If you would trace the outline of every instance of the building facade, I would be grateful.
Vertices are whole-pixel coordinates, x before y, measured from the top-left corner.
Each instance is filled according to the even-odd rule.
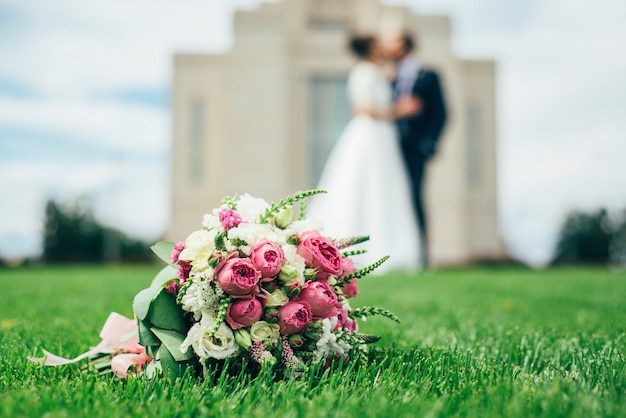
[[[427,64],[439,70],[442,77],[450,116],[438,154],[429,166],[426,187],[432,264],[460,264],[476,260],[502,258],[503,248],[498,231],[496,168],[495,63],[489,60],[466,60],[455,57],[451,51],[450,21],[446,16],[418,16],[406,8],[383,5],[376,0],[285,0],[277,3],[267,3],[252,11],[237,11],[234,21],[234,47],[226,54],[176,54],[174,60],[171,224],[167,236],[181,238],[196,228],[203,214],[218,203],[222,196],[246,192],[274,201],[296,191],[315,187],[326,158],[351,114],[345,90],[347,74],[355,62],[346,49],[347,34],[355,31],[377,33],[406,28],[418,34],[419,54]]]

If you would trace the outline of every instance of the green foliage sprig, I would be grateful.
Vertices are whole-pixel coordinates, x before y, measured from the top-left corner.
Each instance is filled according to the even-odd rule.
[[[367,253],[367,250],[363,249],[358,249],[360,250],[354,250],[346,251],[342,253],[342,257],[346,257],[363,254]]]
[[[217,251],[224,251],[225,249],[225,243],[227,235],[227,231],[224,231],[217,234],[214,239],[215,246]]]
[[[380,336],[370,334],[358,333],[354,333],[354,338],[362,343],[366,344],[370,344],[378,342],[381,338]]]
[[[236,194],[233,196],[228,196],[224,197],[220,203],[220,205],[224,205],[228,207],[229,209],[234,210],[236,209],[236,205],[239,198],[240,197]]]
[[[371,237],[366,235],[364,236],[359,236],[344,238],[337,239],[333,240],[334,245],[339,249],[343,249],[360,243],[368,241]]]
[[[224,293],[221,297],[220,300],[219,308],[216,320],[216,324],[214,328],[209,332],[209,338],[213,338],[216,333],[221,325],[225,320],[228,307],[232,300],[232,297]]]
[[[301,200],[299,206],[299,215],[297,219],[300,221],[302,221],[306,219],[307,206],[308,204],[306,200]]]
[[[359,279],[371,273],[389,259],[389,256],[387,255],[370,265],[361,269],[357,270],[353,273],[346,276],[342,278],[342,283],[346,283],[350,281],[355,278]],[[339,285],[341,286],[341,282]]]
[[[182,305],[182,299],[185,295],[188,289],[193,282],[193,280],[187,280],[181,287],[178,291],[177,295],[176,296],[176,303],[180,305]]]
[[[286,198],[281,200],[277,203],[272,202],[269,208],[260,216],[259,221],[261,223],[267,223],[271,217],[275,216],[281,209],[293,204],[294,203],[302,201],[307,198],[314,195],[326,193],[326,191],[321,189],[316,189],[312,190],[298,192]]]
[[[356,308],[348,314],[352,319],[370,316],[382,316],[387,318],[395,322],[400,323],[400,319],[396,315],[389,311],[385,309],[373,306],[367,306],[363,307]]]

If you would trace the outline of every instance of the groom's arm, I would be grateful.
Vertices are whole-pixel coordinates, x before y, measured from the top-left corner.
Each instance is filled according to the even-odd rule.
[[[415,96],[423,100],[425,109],[422,115],[423,120],[419,135],[420,139],[419,144],[421,152],[427,157],[432,157],[436,152],[439,140],[447,119],[447,110],[439,75],[434,71],[428,70],[423,81],[421,87],[417,82],[414,91]]]
[[[427,130],[429,135],[437,142],[439,140],[447,119],[447,111],[440,79],[437,73],[433,71],[432,76],[430,104],[432,107],[432,112]]]

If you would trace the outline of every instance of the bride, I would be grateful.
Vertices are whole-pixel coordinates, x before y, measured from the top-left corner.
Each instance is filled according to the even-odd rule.
[[[354,258],[362,267],[390,254],[390,258],[377,272],[402,269],[415,272],[419,266],[419,244],[418,231],[413,210],[408,179],[400,150],[393,118],[399,115],[392,103],[392,90],[379,66],[382,56],[379,44],[371,35],[351,38],[350,49],[360,59],[348,77],[348,93],[353,109],[353,117],[338,140],[327,161],[320,180],[319,188],[327,190],[329,194],[317,196],[311,200],[308,210],[309,217],[321,222],[327,235],[338,238],[359,235],[369,235],[371,240],[362,245],[369,252]]]

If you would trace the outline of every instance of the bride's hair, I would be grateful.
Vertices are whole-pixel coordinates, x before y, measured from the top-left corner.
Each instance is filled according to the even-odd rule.
[[[370,54],[376,40],[374,36],[368,35],[355,35],[350,38],[349,43],[349,49],[358,57],[362,59],[367,58]]]

